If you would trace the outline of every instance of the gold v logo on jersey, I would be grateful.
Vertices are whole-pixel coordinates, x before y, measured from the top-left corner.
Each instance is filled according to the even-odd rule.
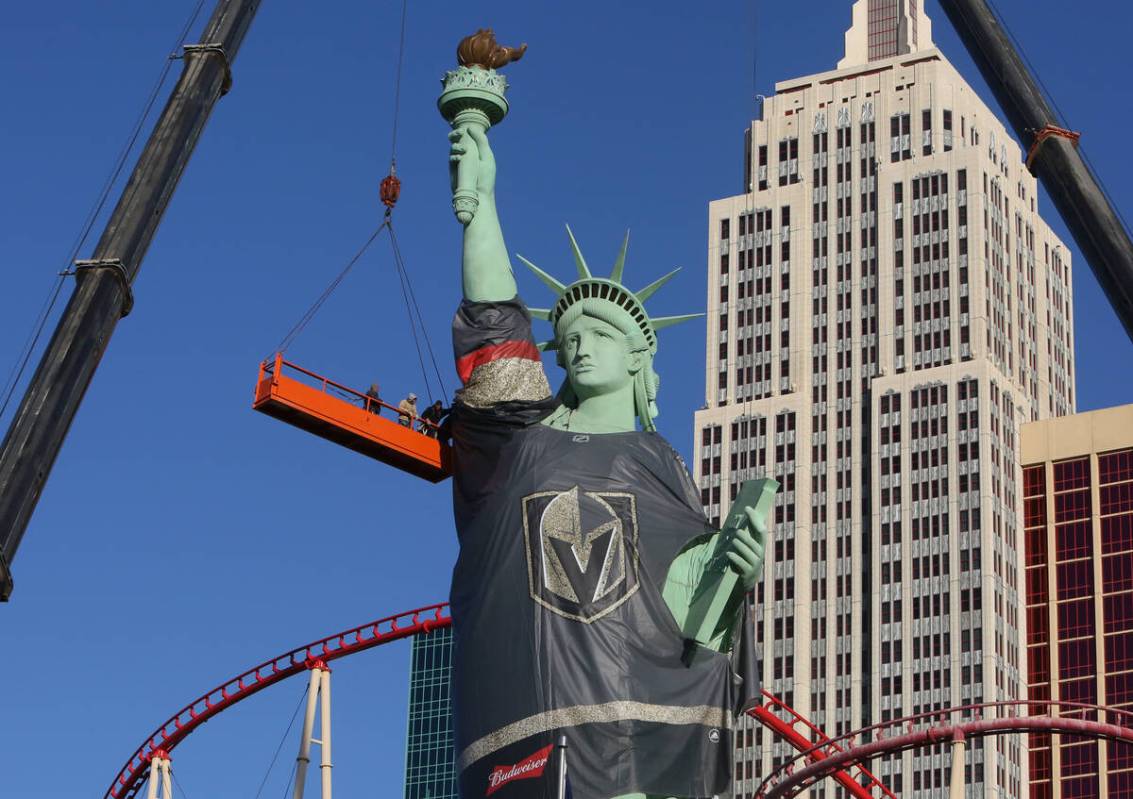
[[[638,589],[637,524],[635,497],[630,493],[586,492],[576,486],[565,492],[541,492],[523,498],[523,514],[531,598],[537,603],[559,615],[587,623],[597,620],[624,602]]]

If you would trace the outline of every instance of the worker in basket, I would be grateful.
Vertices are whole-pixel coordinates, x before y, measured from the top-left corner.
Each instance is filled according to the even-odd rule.
[[[421,417],[420,431],[427,436],[438,439],[440,426],[442,421],[449,413],[449,409],[444,408],[441,400],[436,400],[433,404],[429,406],[422,412]]]
[[[399,411],[399,424],[406,427],[412,427],[413,420],[418,419],[418,414],[416,402],[418,396],[414,393],[410,392],[405,399],[400,402],[398,407]]]
[[[381,406],[380,389],[378,383],[372,383],[366,393],[367,400],[366,405],[368,411],[375,414],[381,414]]]

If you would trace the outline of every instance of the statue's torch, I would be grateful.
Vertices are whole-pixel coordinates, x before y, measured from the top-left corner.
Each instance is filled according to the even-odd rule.
[[[442,80],[443,90],[438,100],[438,107],[442,116],[449,122],[454,130],[476,127],[482,132],[503,120],[509,109],[505,94],[508,85],[505,77],[496,70],[511,61],[519,60],[526,50],[526,45],[516,48],[502,47],[496,43],[493,32],[489,29],[484,29],[462,40],[457,49],[459,67],[446,73]],[[452,205],[457,219],[464,225],[469,224],[475,215],[479,202],[476,185],[477,175],[477,159],[468,158],[458,161],[454,184]]]

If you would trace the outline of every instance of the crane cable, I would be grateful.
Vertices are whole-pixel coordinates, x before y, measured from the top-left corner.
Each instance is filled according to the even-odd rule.
[[[11,371],[5,385],[3,400],[0,404],[0,419],[2,419],[35,349],[62,290],[66,279],[71,273],[71,267],[88,238],[105,205],[111,191],[120,177],[126,161],[136,144],[143,128],[169,75],[173,61],[180,57],[179,52],[201,12],[205,0],[198,0],[195,8],[182,28],[177,40],[160,73],[114,165],[90,211],[73,245],[63,270],[59,272],[22,351]]]
[[[420,309],[417,303],[408,272],[405,268],[392,223],[392,214],[400,193],[400,181],[396,176],[396,152],[400,105],[400,90],[405,48],[407,12],[407,0],[403,0],[401,14],[397,63],[395,74],[391,142],[391,157],[389,174],[381,183],[381,200],[386,207],[385,219],[389,229],[391,245],[396,270],[424,383],[431,402],[434,398],[420,343],[419,329],[425,341],[442,396],[447,394],[444,387]]]
[[[184,789],[178,778],[174,769],[170,765],[169,772],[173,782],[177,789],[185,799],[188,799],[187,791]]]
[[[397,273],[402,294],[404,300],[410,328],[410,332],[414,343],[425,386],[426,392],[429,396],[430,404],[434,401],[434,397],[425,364],[417,331],[420,313],[418,308],[418,320],[414,318],[413,306],[410,301],[411,289],[407,287],[408,281],[408,276],[400,260],[396,243],[392,244],[395,257],[395,269]],[[391,242],[393,242],[393,230],[390,226]],[[387,220],[390,214],[387,210]]]
[[[395,78],[391,141],[391,158],[389,175],[382,181],[381,192],[382,202],[386,205],[385,222],[389,229],[390,239],[396,269],[423,378],[431,402],[434,398],[420,344],[420,337],[424,339],[442,397],[447,396],[447,391],[437,363],[424,321],[398,244],[392,222],[392,213],[399,195],[400,183],[396,176],[396,152],[400,105],[400,90],[405,50],[407,11],[407,0],[403,0],[401,15],[397,64]],[[417,332],[419,327],[421,336]]]
[[[403,58],[405,46],[405,37],[407,10],[407,0],[403,0],[401,19],[397,67],[395,80],[394,105],[392,124],[391,163],[391,175],[395,164],[400,102],[400,92]]]
[[[435,356],[413,288],[408,272],[405,268],[400,249],[392,223],[390,218],[389,227],[390,239],[394,255],[395,265],[404,282],[403,289],[403,295],[407,294],[406,300],[407,312],[411,301],[426,346],[435,376],[440,387],[442,398],[447,397],[448,393]],[[417,348],[423,374],[425,370],[416,333],[414,330],[414,338]],[[430,399],[434,398],[430,389]],[[410,319],[412,325],[412,313]],[[429,379],[426,377],[426,385]]]
[[[304,689],[299,698],[294,711],[271,760],[261,783],[255,795],[255,799],[260,799],[261,796],[288,736],[289,735],[309,689],[309,685],[304,687]]]
[[[379,226],[324,291],[315,302],[301,317],[276,347],[276,351],[283,353],[289,347],[315,316],[326,301],[368,249],[378,236],[388,225],[390,221],[388,216]]]
[[[296,763],[292,764],[289,777],[283,793],[283,799],[287,799],[292,796],[292,784],[296,777],[298,763],[296,760]]]
[[[393,231],[391,211],[387,210],[385,217],[380,225],[375,229],[357,252],[283,338],[275,348],[275,352],[284,353],[289,348],[315,317],[326,302],[383,231],[389,229],[395,268],[409,320],[410,332],[414,342],[427,394],[432,402],[434,396],[419,339],[424,337],[427,349],[442,396],[448,396],[411,282]]]
[[[425,362],[420,340],[423,336],[442,399],[448,395],[428,334],[420,308],[393,229],[392,213],[398,199],[401,183],[396,177],[396,145],[399,111],[400,85],[405,42],[407,2],[403,1],[398,61],[395,81],[392,144],[390,173],[381,183],[381,199],[386,208],[383,221],[315,302],[284,337],[276,349],[280,353],[284,352],[302,332],[384,229],[388,229],[395,266],[424,383],[431,403],[435,398]]]

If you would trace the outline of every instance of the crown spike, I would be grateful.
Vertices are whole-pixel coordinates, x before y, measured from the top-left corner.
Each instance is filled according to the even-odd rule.
[[[545,272],[523,256],[517,253],[516,257],[526,266],[546,285],[557,294],[561,293],[565,289],[565,285],[549,274]]]
[[[569,225],[566,225],[566,230],[568,234],[578,273],[579,279],[591,279],[592,275],[578,245]]]
[[[558,350],[558,343],[552,339],[548,341],[541,342],[536,345],[539,351],[543,352],[550,351]]]
[[[611,281],[621,283],[623,278],[624,266],[628,245],[630,231],[627,229],[620,252],[615,262],[610,278]]]
[[[683,315],[660,317],[655,317],[650,320],[654,330],[659,330],[687,321],[698,318],[704,317],[705,313],[696,313]]]
[[[528,311],[532,317],[549,321],[551,317],[551,309],[535,308],[529,307]]]
[[[676,275],[682,269],[678,267],[635,293],[635,295],[640,302],[644,303],[655,293]]]

